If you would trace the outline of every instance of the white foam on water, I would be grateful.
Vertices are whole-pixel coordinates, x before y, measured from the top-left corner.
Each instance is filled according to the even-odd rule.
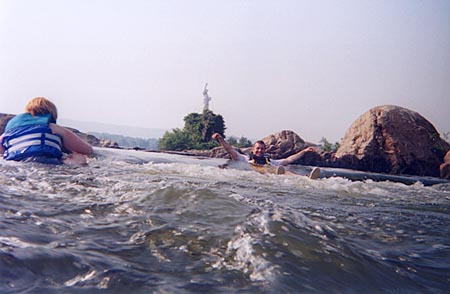
[[[37,248],[42,246],[35,244],[23,241],[20,239],[16,237],[14,237],[0,236],[0,246],[8,246],[18,248]]]
[[[232,207],[237,207],[246,213],[234,218],[231,226],[224,230],[226,236],[217,242],[222,244],[211,250],[204,263],[213,262],[213,268],[236,270],[245,274],[251,281],[272,283],[280,275],[278,266],[273,259],[272,248],[266,248],[276,233],[270,230],[274,221],[282,223],[281,229],[285,232],[299,228],[301,232],[317,238],[323,244],[322,253],[338,251],[336,243],[326,242],[353,223],[343,223],[341,228],[334,226],[333,220],[339,217],[333,211],[333,205],[343,198],[345,206],[358,206],[359,201],[368,207],[367,212],[382,199],[384,203],[400,200],[399,210],[412,197],[412,203],[420,201],[417,205],[442,203],[447,205],[450,198],[450,188],[425,187],[421,184],[407,185],[389,182],[376,182],[369,180],[362,182],[353,182],[343,178],[326,178],[311,180],[304,176],[276,175],[263,175],[253,171],[218,167],[218,161],[207,159],[201,160],[191,157],[161,154],[154,154],[135,151],[119,152],[111,151],[112,156],[106,155],[92,159],[87,167],[50,166],[0,161],[0,191],[5,194],[4,199],[9,206],[12,198],[18,205],[16,214],[16,206],[11,205],[14,216],[36,220],[37,225],[44,223],[56,233],[71,232],[64,219],[50,217],[46,219],[46,212],[38,218],[33,214],[39,209],[47,209],[41,205],[43,197],[47,197],[62,207],[74,213],[76,221],[81,220],[80,228],[88,227],[96,217],[111,228],[125,223],[116,223],[121,216],[125,222],[129,221],[130,228],[138,230],[128,237],[129,230],[120,230],[128,244],[147,244],[152,256],[162,263],[170,263],[178,257],[165,250],[167,246],[147,237],[149,227],[140,216],[145,215],[147,204],[161,205],[162,210],[168,207],[168,222],[183,238],[183,230],[193,230],[192,240],[196,242],[199,234],[207,235],[205,240],[216,237],[197,232],[217,227],[210,223],[195,226],[191,221],[204,211],[193,208],[200,201],[218,198]],[[355,222],[362,221],[358,227],[367,228],[365,232],[383,241],[404,234],[403,226],[391,226],[388,231],[379,226],[376,218],[355,218]],[[0,240],[0,245],[9,250],[38,246],[15,237],[3,236]],[[66,280],[67,285],[79,285],[103,274],[90,271]],[[27,210],[19,206],[29,194],[36,205],[35,209]],[[188,254],[188,243],[180,241],[176,249]],[[107,286],[110,278],[104,278],[98,287]],[[60,227],[51,228],[56,222],[65,223]],[[170,223],[175,219],[185,223]],[[436,245],[435,250],[446,250]],[[296,251],[297,256],[301,256],[302,252]],[[377,235],[379,229],[382,235]]]
[[[85,282],[94,278],[97,272],[94,270],[92,270],[82,275],[78,275],[71,279],[65,282],[64,285],[69,287],[74,286],[79,283],[84,282]]]
[[[287,189],[313,189],[317,191],[343,193],[347,195],[370,195],[381,197],[392,194],[392,189],[399,190],[412,189],[421,190],[430,188],[419,184],[408,186],[402,184],[387,182],[374,182],[369,180],[362,182],[353,182],[343,178],[324,178],[316,180],[311,180],[304,176],[276,175],[262,175],[254,171],[228,168],[224,169],[218,168],[218,162],[223,164],[224,160],[210,159],[200,159],[193,157],[169,154],[128,150],[120,150],[96,148],[97,158],[90,159],[89,167],[75,169],[68,167],[58,167],[62,172],[58,177],[62,183],[58,186],[50,179],[46,168],[41,166],[31,166],[21,163],[2,162],[3,167],[10,170],[9,175],[0,175],[0,183],[11,189],[38,191],[47,195],[64,194],[71,191],[75,195],[91,194],[102,195],[109,195],[118,192],[125,199],[129,198],[144,187],[151,189],[157,186],[151,181],[158,181],[159,188],[163,187],[167,177],[178,176],[200,182],[204,180],[205,185],[212,185],[216,183],[249,183],[254,186],[263,189],[267,187],[279,187]],[[89,187],[89,176],[93,177],[93,185]],[[58,173],[52,172],[50,177],[54,177]]]
[[[274,235],[270,233],[269,224],[270,217],[266,211],[252,215],[244,225],[238,225],[235,229],[235,236],[228,242],[225,256],[220,257],[214,265],[215,268],[221,268],[223,267],[232,270],[237,270],[241,271],[249,277],[251,281],[264,282],[271,282],[277,277],[277,266],[271,263],[264,258],[264,252],[258,252],[254,245],[260,244],[261,240],[264,235],[270,236]]]

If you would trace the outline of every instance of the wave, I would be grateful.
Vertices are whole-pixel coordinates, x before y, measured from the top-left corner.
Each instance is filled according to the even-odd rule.
[[[447,286],[450,226],[450,189],[449,185],[426,186],[420,183],[412,185],[369,180],[357,181],[336,177],[313,180],[299,176],[262,175],[251,170],[218,167],[227,160],[205,159],[176,155],[136,151],[96,149],[96,154],[85,167],[51,166],[10,162],[0,162],[0,276],[0,292],[91,293],[106,291],[110,293],[144,293],[148,292],[275,293],[305,292],[309,293],[419,292],[445,293]]]

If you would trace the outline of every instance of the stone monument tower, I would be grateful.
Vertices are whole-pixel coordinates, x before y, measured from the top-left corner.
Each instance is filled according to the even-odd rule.
[[[208,95],[208,91],[207,87],[208,83],[206,83],[203,91],[203,105],[204,103],[203,107],[203,111],[205,111],[209,110],[209,103],[211,100],[213,98]]]

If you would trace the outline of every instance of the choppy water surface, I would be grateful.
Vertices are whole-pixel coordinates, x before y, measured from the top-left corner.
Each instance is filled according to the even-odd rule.
[[[223,161],[129,151],[113,151],[96,149],[97,156],[91,160],[88,167],[49,166],[0,161],[0,293],[447,293],[450,286],[450,184],[425,187],[421,184],[409,185],[387,182],[352,182],[342,178],[331,178],[312,181],[305,177],[262,175],[252,171],[217,168]]]

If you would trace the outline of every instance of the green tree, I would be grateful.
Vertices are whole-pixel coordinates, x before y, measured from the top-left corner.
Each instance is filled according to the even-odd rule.
[[[323,138],[318,142],[322,143],[323,147],[323,150],[327,152],[330,152],[332,149],[332,145],[325,137],[321,137]]]
[[[190,149],[194,145],[192,139],[192,138],[189,133],[186,132],[177,128],[170,132],[167,131],[159,141],[158,145],[160,150],[169,150],[180,151]]]
[[[239,140],[238,145],[238,147],[243,148],[250,147],[252,146],[252,142],[248,139],[247,138],[242,136]]]
[[[191,113],[185,116],[184,119],[185,124],[183,130],[177,129],[173,130],[173,132],[166,132],[162,138],[160,139],[159,148],[163,150],[177,150],[200,149],[209,149],[218,145],[215,141],[211,141],[211,137],[213,133],[218,133],[224,135],[226,127],[222,116],[214,114],[211,110],[206,110],[201,113]]]
[[[202,118],[201,114],[197,113],[190,113],[184,117],[184,122],[185,122],[183,131],[185,131],[191,138],[193,142],[200,142],[202,141],[201,137],[202,129]]]
[[[222,134],[225,132],[225,124],[222,116],[214,114],[213,112],[209,110],[205,110],[202,115],[201,128],[201,141],[204,142],[209,142],[211,139],[212,134],[217,133],[215,132]]]
[[[335,142],[334,147],[334,151],[337,151],[340,147],[340,143],[339,142]]]
[[[252,142],[248,139],[245,137],[238,138],[234,136],[230,136],[227,140],[229,144],[236,147],[241,148],[251,147],[252,146]]]
[[[227,140],[229,144],[233,146],[237,146],[238,144],[238,138],[234,136],[229,136]]]
[[[331,152],[331,151],[335,152],[339,149],[340,145],[339,141],[338,143],[337,141],[334,145],[329,142],[325,137],[321,137],[323,138],[318,142],[322,143],[322,147],[325,152]]]

